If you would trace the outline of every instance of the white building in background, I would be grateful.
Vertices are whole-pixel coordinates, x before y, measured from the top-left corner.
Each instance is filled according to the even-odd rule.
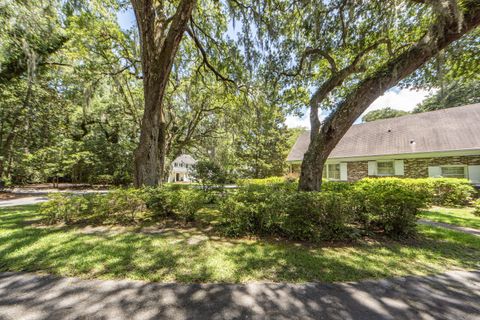
[[[186,154],[182,154],[173,161],[171,165],[169,179],[168,177],[168,182],[192,182],[192,177],[191,175],[197,161],[191,156]]]

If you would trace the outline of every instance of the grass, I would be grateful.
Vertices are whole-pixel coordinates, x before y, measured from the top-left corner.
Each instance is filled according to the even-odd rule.
[[[473,208],[466,207],[464,208],[454,208],[432,207],[430,210],[421,212],[421,217],[427,219],[437,222],[447,223],[464,227],[468,227],[473,228],[480,229],[480,217],[473,214]]]
[[[29,271],[87,278],[115,279],[120,278],[170,282],[225,282],[234,283],[252,281],[276,281],[295,282],[318,281],[326,282],[355,280],[415,274],[419,275],[435,273],[453,269],[473,269],[479,267],[480,255],[480,238],[443,229],[426,226],[419,226],[420,237],[410,243],[366,241],[355,244],[342,244],[306,246],[301,244],[253,239],[232,240],[208,235],[196,229],[170,230],[153,234],[134,232],[106,232],[88,233],[82,228],[39,227],[35,222],[40,218],[34,205],[0,209],[0,271]]]

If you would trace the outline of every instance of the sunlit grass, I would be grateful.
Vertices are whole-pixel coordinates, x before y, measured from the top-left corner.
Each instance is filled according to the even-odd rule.
[[[426,211],[422,212],[421,217],[434,221],[439,222],[452,224],[460,226],[473,228],[480,229],[480,217],[473,214],[474,209],[469,207],[459,208],[453,208],[433,207]]]
[[[86,234],[82,228],[69,228],[39,227],[31,223],[40,218],[34,206],[0,209],[0,271],[35,271],[67,276],[108,279],[121,278],[171,282],[222,282],[277,281],[295,282],[318,281],[326,282],[355,280],[415,274],[420,275],[440,272],[457,268],[468,269],[478,268],[480,259],[480,238],[443,229],[426,226],[419,226],[420,235],[417,240],[406,243],[393,242],[363,241],[357,244],[309,245],[288,242],[247,239],[227,239],[210,235],[195,229],[173,230],[152,234],[129,232],[101,232]]]

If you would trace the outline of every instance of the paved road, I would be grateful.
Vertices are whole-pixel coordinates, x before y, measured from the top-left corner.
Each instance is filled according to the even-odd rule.
[[[409,277],[383,280],[333,284],[275,284],[255,283],[238,285],[222,284],[194,284],[190,285],[151,283],[135,281],[114,281],[84,280],[20,273],[0,273],[0,319],[106,319],[289,319],[480,319],[480,271],[457,271],[429,277]]]

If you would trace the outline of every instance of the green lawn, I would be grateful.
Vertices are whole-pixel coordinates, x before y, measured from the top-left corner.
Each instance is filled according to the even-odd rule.
[[[434,221],[439,222],[447,223],[460,226],[473,228],[480,229],[480,217],[473,215],[473,208],[453,208],[433,207],[427,211],[422,212],[421,217],[427,219]]]
[[[300,244],[248,239],[233,240],[216,237],[195,229],[173,230],[152,234],[129,232],[107,232],[87,233],[81,228],[39,227],[35,222],[39,217],[34,206],[0,209],[0,271],[33,271],[68,276],[109,279],[114,278],[125,278],[155,281],[202,282],[286,281],[291,282],[320,281],[326,282],[355,280],[413,274],[429,274],[457,268],[468,269],[478,268],[480,259],[480,238],[443,229],[426,226],[419,226],[420,235],[418,239],[409,243],[366,241],[353,245],[306,246]]]

